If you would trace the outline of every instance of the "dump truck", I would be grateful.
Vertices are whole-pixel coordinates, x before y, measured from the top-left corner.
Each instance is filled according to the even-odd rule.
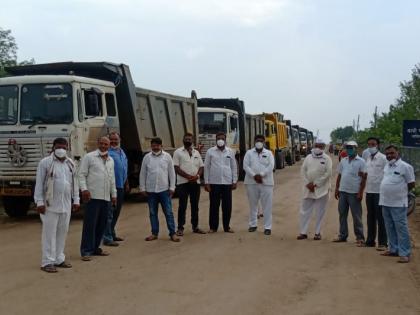
[[[266,148],[271,150],[275,159],[275,165],[276,169],[281,169],[285,167],[286,161],[286,157],[288,154],[287,128],[286,124],[283,120],[283,115],[275,112],[276,113],[264,113],[265,117],[265,126]]]
[[[291,120],[285,120],[285,121],[287,128],[287,133],[288,149],[289,147],[288,153],[286,157],[286,162],[290,165],[291,165],[295,164],[296,160],[296,155],[297,145],[295,141]]]
[[[246,114],[246,124],[245,131],[246,145],[246,149],[248,150],[254,147],[254,139],[256,135],[264,135],[265,125],[265,119],[264,115],[260,114],[254,115],[250,114]]]
[[[138,187],[138,177],[143,157],[150,149],[150,140],[156,136],[162,137],[164,150],[171,152],[183,145],[183,134],[188,131],[198,136],[197,123],[197,101],[195,97],[183,97],[135,87],[128,65],[105,62],[64,62],[58,63],[42,64],[5,68],[10,76],[0,80],[0,193],[6,213],[11,216],[21,216],[26,214],[32,200],[37,165],[40,160],[51,153],[53,139],[60,137],[66,138],[69,143],[69,155],[78,164],[86,153],[96,149],[97,138],[114,130],[121,134],[121,145],[127,155],[129,163],[129,182],[131,187]]]

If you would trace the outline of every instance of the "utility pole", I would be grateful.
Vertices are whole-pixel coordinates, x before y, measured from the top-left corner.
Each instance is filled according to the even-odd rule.
[[[378,108],[379,107],[375,106],[374,119],[374,129],[376,129],[377,125],[377,120],[378,114],[377,112]]]
[[[360,115],[359,113],[357,120],[357,126],[356,131],[358,134],[359,130],[360,124],[359,126],[360,119]]]

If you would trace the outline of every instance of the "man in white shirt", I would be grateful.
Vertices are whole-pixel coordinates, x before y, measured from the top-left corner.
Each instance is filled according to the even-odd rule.
[[[322,139],[317,138],[311,154],[306,157],[301,168],[301,174],[303,178],[304,187],[303,188],[303,198],[300,211],[300,233],[297,237],[298,240],[308,239],[307,232],[312,213],[314,210],[316,213],[316,223],[314,240],[321,240],[321,227],[329,197],[329,193],[331,185],[332,165],[331,158],[324,152],[325,148],[325,143]]]
[[[79,208],[79,193],[78,182],[74,162],[67,155],[68,144],[66,139],[62,138],[56,138],[53,143],[53,152],[48,156],[42,159],[39,164],[37,170],[34,198],[42,223],[42,253],[41,270],[49,273],[53,273],[57,272],[56,267],[67,268],[72,268],[71,264],[65,261],[64,249],[72,210],[76,212]]]
[[[379,151],[379,146],[380,142],[378,138],[370,137],[367,142],[368,146],[368,153],[365,157],[367,169],[366,197],[367,217],[367,232],[366,247],[375,247],[376,243],[376,234],[378,234],[378,250],[385,250],[387,246],[387,239],[385,226],[382,214],[382,210],[379,204],[380,193],[380,184],[383,178],[384,167],[387,163],[386,156]]]
[[[117,199],[117,193],[115,181],[114,164],[113,159],[109,156],[108,151],[110,144],[109,138],[105,137],[101,137],[98,141],[98,149],[85,155],[82,160],[79,171],[79,183],[82,194],[82,199],[87,205],[84,214],[82,238],[80,250],[83,261],[90,261],[92,256],[109,256],[108,252],[101,250],[100,245],[104,234],[111,205],[115,206]]]
[[[203,173],[204,165],[200,154],[197,150],[193,148],[193,134],[189,133],[186,133],[183,138],[183,147],[179,148],[174,152],[173,159],[176,174],[177,182],[176,190],[179,197],[178,218],[178,223],[177,236],[184,236],[184,227],[186,219],[186,211],[188,199],[190,197],[191,213],[191,221],[193,233],[204,234],[206,233],[198,227],[199,219],[200,180],[201,176]]]
[[[233,229],[230,227],[230,223],[232,208],[232,190],[235,190],[237,185],[238,173],[237,165],[234,153],[230,148],[226,147],[226,134],[220,131],[216,136],[216,146],[209,149],[206,153],[204,165],[204,171],[205,189],[209,194],[210,199],[209,220],[209,224],[210,228],[209,233],[217,232],[219,224],[219,211],[220,203],[222,203],[223,225],[224,231],[228,233],[234,233]]]
[[[151,151],[144,156],[142,163],[140,174],[140,192],[143,196],[147,196],[149,208],[149,212],[151,227],[151,235],[145,238],[146,241],[152,241],[158,239],[159,231],[158,208],[160,202],[165,216],[170,239],[175,242],[181,241],[175,234],[175,224],[172,209],[172,203],[171,199],[175,190],[175,172],[173,162],[170,154],[162,150],[162,140],[159,138],[153,138],[151,141]]]
[[[398,149],[395,145],[390,145],[385,149],[385,153],[387,161],[384,171],[384,176],[380,186],[380,199],[379,204],[381,205],[389,244],[389,249],[380,255],[386,256],[400,256],[398,263],[409,263],[411,252],[411,245],[407,221],[408,191],[414,189],[415,185],[415,177],[413,167],[400,159]]]
[[[366,182],[366,165],[364,160],[357,155],[357,143],[354,141],[348,141],[345,148],[348,156],[341,160],[338,166],[338,174],[336,182],[335,198],[339,200],[338,207],[340,228],[338,238],[334,239],[334,242],[346,242],[348,235],[348,225],[347,221],[349,209],[350,208],[352,212],[354,233],[356,237],[357,246],[363,246],[364,242],[364,236],[362,218],[362,207],[361,203]]]
[[[272,201],[274,182],[273,176],[274,162],[274,158],[270,150],[264,148],[265,137],[262,135],[256,135],[254,139],[255,143],[255,147],[247,151],[244,157],[243,167],[246,174],[245,175],[244,183],[246,187],[250,207],[249,224],[248,232],[255,232],[257,228],[258,203],[260,202],[263,214],[264,222],[264,235],[271,235],[272,223]]]

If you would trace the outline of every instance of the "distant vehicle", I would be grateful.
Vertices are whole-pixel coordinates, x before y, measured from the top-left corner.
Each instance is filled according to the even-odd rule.
[[[292,127],[291,120],[285,120],[285,121],[287,128],[287,134],[288,148],[288,153],[286,157],[286,162],[290,165],[291,165],[295,164],[296,160],[296,145],[293,133],[293,129]]]
[[[266,145],[267,149],[271,150],[275,159],[275,165],[276,169],[281,169],[285,167],[286,161],[286,157],[289,153],[289,150],[287,136],[287,126],[283,119],[283,115],[279,113],[265,113],[265,126]]]
[[[301,159],[301,146],[300,142],[299,129],[294,126],[292,128],[292,134],[294,142],[294,151],[295,161],[300,161]]]
[[[7,72],[12,76],[0,79],[0,193],[6,213],[10,216],[24,216],[31,205],[38,161],[50,154],[53,140],[58,137],[66,138],[69,143],[69,154],[77,164],[86,153],[96,149],[98,137],[105,135],[112,131],[118,131],[121,135],[121,144],[127,155],[129,162],[129,181],[131,187],[138,187],[138,177],[143,156],[150,150],[150,139],[156,136],[163,138],[164,151],[172,152],[182,145],[183,134],[190,131],[197,136],[197,102],[195,98],[182,97],[135,87],[128,65],[103,62],[64,62],[23,66],[7,68]]]

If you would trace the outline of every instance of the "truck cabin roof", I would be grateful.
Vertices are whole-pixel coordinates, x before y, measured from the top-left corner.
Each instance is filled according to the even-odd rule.
[[[116,87],[112,82],[84,77],[72,75],[25,75],[23,76],[16,76],[0,78],[0,85],[30,84],[48,84],[67,83],[78,82],[83,83],[103,86],[110,87]]]

